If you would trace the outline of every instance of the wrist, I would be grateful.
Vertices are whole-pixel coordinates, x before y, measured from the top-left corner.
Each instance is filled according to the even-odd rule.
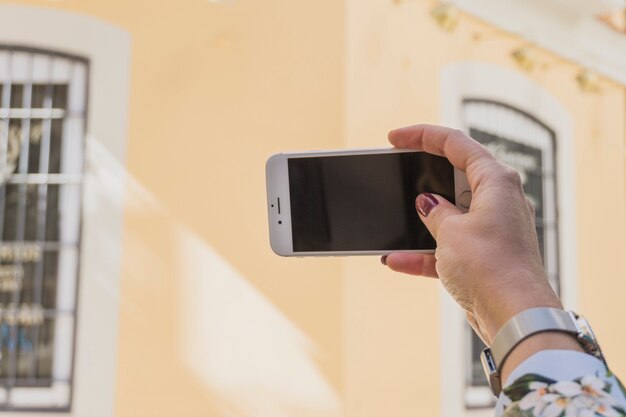
[[[493,392],[497,397],[501,391],[502,385],[518,365],[532,355],[538,352],[548,350],[569,350],[587,353],[600,360],[606,365],[605,358],[589,324],[584,318],[571,311],[563,311],[562,309],[541,307],[529,309],[520,313],[514,317],[500,329],[489,347],[484,349],[481,355],[481,361]]]
[[[513,370],[514,370],[524,361],[536,353],[546,350],[569,350],[578,351],[583,353],[585,352],[574,335],[552,331],[535,334],[529,337],[514,347],[502,366],[501,375],[501,380],[504,385]]]
[[[512,318],[521,312],[532,308],[541,307],[547,307],[563,310],[563,307],[559,299],[550,286],[544,277],[542,282],[537,282],[537,278],[533,277],[533,279],[529,280],[520,279],[515,285],[503,286],[496,291],[494,291],[481,303],[475,304],[474,314],[480,323],[486,339],[485,343],[490,344],[500,329]]]

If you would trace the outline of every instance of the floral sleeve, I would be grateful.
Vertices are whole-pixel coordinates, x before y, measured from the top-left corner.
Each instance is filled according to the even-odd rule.
[[[570,380],[556,380],[534,373],[526,374],[516,379],[503,390],[499,402],[503,402],[502,417],[571,417],[575,416],[586,417],[604,416],[611,417],[626,416],[626,391],[620,381],[609,371],[604,371]]]

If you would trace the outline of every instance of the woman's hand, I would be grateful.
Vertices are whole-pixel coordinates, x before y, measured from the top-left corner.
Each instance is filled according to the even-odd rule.
[[[432,125],[416,125],[395,130],[389,133],[389,140],[395,147],[415,149],[446,157],[458,169],[465,172],[473,194],[470,210],[464,214],[454,205],[437,195],[423,194],[417,197],[416,208],[422,220],[438,243],[435,255],[396,253],[388,255],[383,261],[392,270],[415,275],[438,277],[446,289],[467,313],[468,321],[486,343],[490,344],[498,330],[517,313],[532,307],[563,307],[548,282],[541,259],[534,221],[534,209],[524,194],[520,177],[514,170],[497,161],[483,146],[460,131]]]

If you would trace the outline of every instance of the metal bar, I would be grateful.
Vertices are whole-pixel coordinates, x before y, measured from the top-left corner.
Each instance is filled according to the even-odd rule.
[[[12,87],[12,82],[11,78],[12,74],[12,51],[7,49],[7,79],[3,81],[3,90],[0,105],[2,107],[9,107]],[[0,162],[0,166],[6,166],[8,159],[8,147],[9,129],[10,119],[2,119],[0,122],[0,155],[5,155],[5,160]],[[6,184],[2,183],[0,187],[0,242],[3,239],[4,227],[5,205],[6,191]]]
[[[55,382],[60,383],[72,383],[71,379],[62,378],[56,379],[51,378],[47,379],[40,379],[35,382],[29,379],[24,379],[18,378],[14,380],[15,388],[28,388],[32,387],[34,388],[41,387],[43,388],[48,386]],[[0,384],[7,379],[0,377]],[[46,411],[50,411],[49,409]]]
[[[19,248],[37,246],[43,251],[49,250],[72,249],[77,249],[79,245],[75,242],[46,242],[28,241],[24,240],[19,242],[3,242],[1,247]]]
[[[20,184],[18,194],[18,205],[16,223],[16,241],[23,241],[25,236],[27,200],[27,184]],[[30,118],[22,118],[22,126],[21,149],[18,172],[24,174],[28,173],[29,151],[30,125]],[[24,83],[23,92],[23,104],[26,108],[30,108],[32,97],[32,82],[34,67],[34,58],[31,53],[28,60],[30,72],[30,79]],[[17,348],[9,350],[8,374],[7,376],[9,380],[15,379],[17,371]],[[10,337],[12,341],[16,341],[18,337],[18,325],[13,325],[10,329]],[[14,291],[12,295],[12,301],[15,305],[19,305],[20,299],[20,291]],[[17,260],[16,265],[22,265],[21,260]]]
[[[3,92],[0,105],[3,107],[9,107],[12,88],[12,51],[7,48],[7,78],[4,82]],[[10,120],[8,119],[2,119],[0,122],[0,147],[5,158],[0,164],[2,164],[6,167],[8,163],[8,144]],[[3,240],[6,198],[6,184],[2,184],[0,187],[0,242],[4,241]],[[3,385],[8,392],[10,389],[8,382],[3,382]],[[2,357],[2,351],[0,348],[0,360],[5,362],[6,358]]]
[[[31,173],[29,174],[15,174],[6,182],[9,184],[81,184],[83,181],[82,175],[78,174],[37,174]]]
[[[56,316],[65,315],[72,315],[75,313],[75,309],[45,309],[41,310],[44,319],[49,318],[55,318]],[[7,307],[5,306],[0,303],[0,307]]]
[[[35,108],[31,109],[23,108],[3,108],[0,108],[0,118],[23,119],[61,119],[65,117],[66,113],[64,109],[40,108]]]
[[[6,49],[11,50],[17,52],[27,52],[33,54],[42,54],[59,58],[63,58],[87,64],[89,60],[81,56],[59,51],[51,50],[28,46],[20,45],[8,44],[0,43],[0,49]]]
[[[43,183],[38,186],[37,226],[36,239],[39,242],[46,240],[46,223],[47,205],[48,183]],[[50,147],[51,135],[51,119],[44,119],[42,122],[42,135],[40,143],[39,174],[48,174],[49,168]],[[42,305],[42,292],[45,256],[42,256],[35,266],[33,288],[33,303],[37,305]],[[32,339],[33,351],[31,355],[29,367],[29,379],[35,379],[36,375],[38,358],[39,334],[40,325],[34,325],[32,328]],[[54,62],[54,58],[49,58],[48,69],[48,74],[49,80],[47,85],[43,104],[46,110],[51,110],[53,101],[52,69]]]

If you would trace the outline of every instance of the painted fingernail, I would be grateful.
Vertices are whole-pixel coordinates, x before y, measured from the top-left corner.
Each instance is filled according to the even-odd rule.
[[[434,207],[438,205],[439,201],[430,193],[423,193],[417,196],[416,203],[416,207],[418,211],[422,216],[427,217]]]
[[[383,265],[387,265],[387,255],[383,255],[380,259],[380,260]]]

